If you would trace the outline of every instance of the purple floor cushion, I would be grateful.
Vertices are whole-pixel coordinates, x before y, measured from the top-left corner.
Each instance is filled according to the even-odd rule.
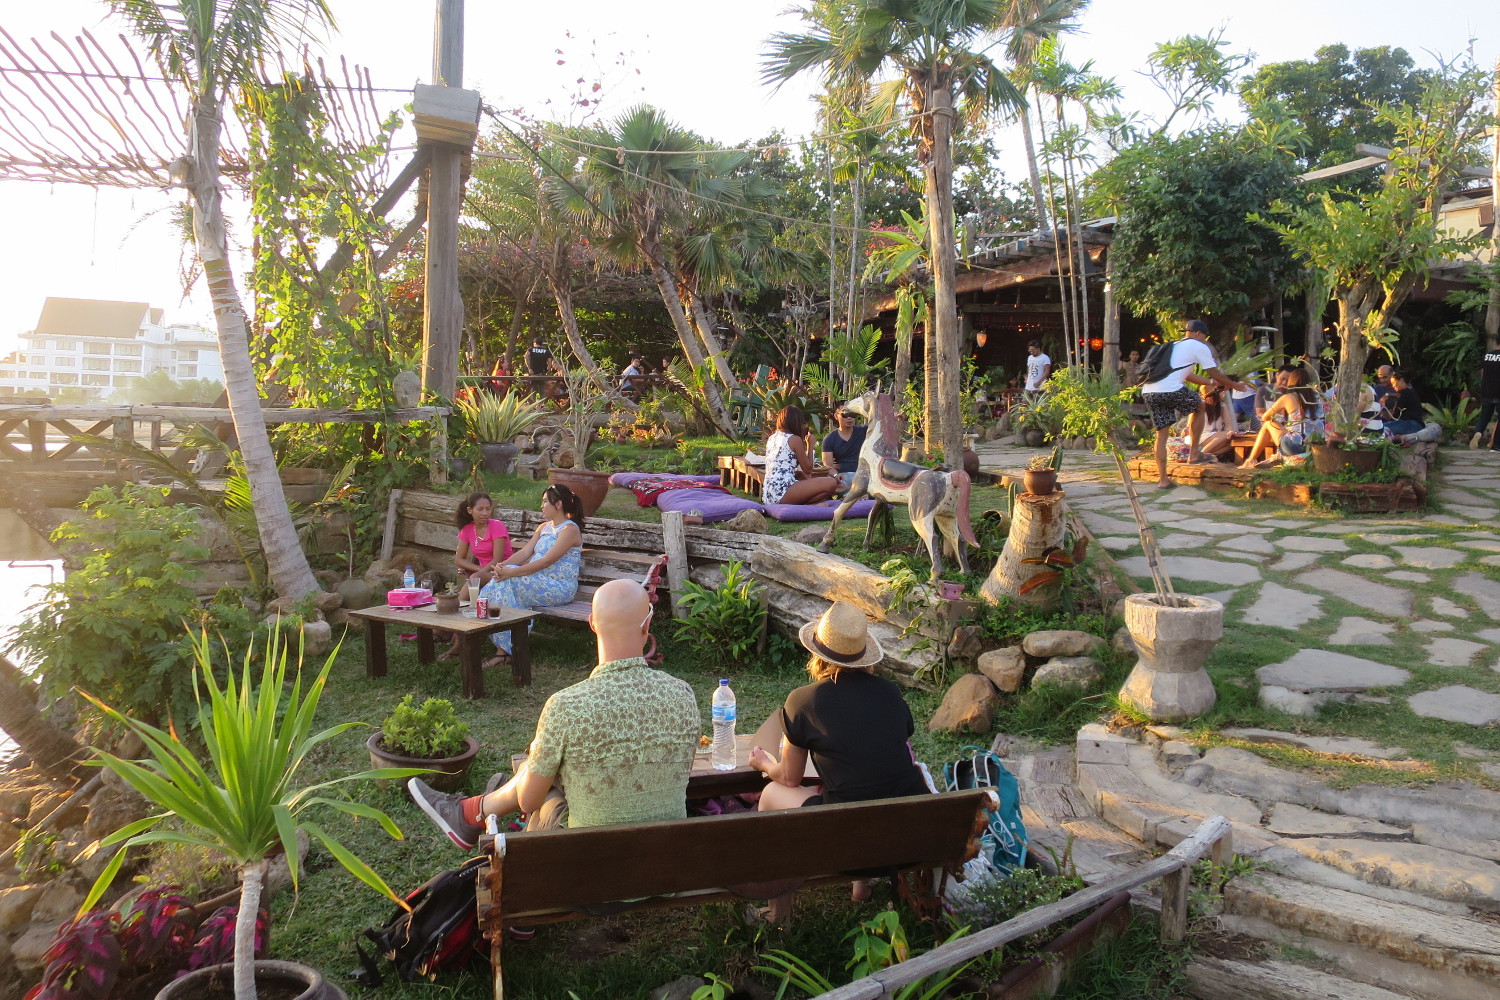
[[[741,510],[757,509],[774,519],[788,523],[830,520],[840,501],[832,500],[816,505],[762,504],[755,500],[735,496],[717,489],[684,488],[663,493],[657,497],[656,503],[659,509],[685,512],[698,511],[706,524],[730,519]],[[610,476],[610,484],[627,488],[637,481],[651,479],[702,480],[705,474],[673,474],[620,472]],[[855,502],[846,518],[865,518],[873,506],[873,501],[868,499]]]

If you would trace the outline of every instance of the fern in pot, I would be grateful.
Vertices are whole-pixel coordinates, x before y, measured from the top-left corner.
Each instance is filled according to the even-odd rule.
[[[419,768],[377,769],[310,784],[297,781],[306,756],[316,747],[360,723],[344,723],[313,733],[313,720],[338,649],[334,650],[306,689],[300,663],[288,678],[288,646],[277,630],[270,630],[258,685],[251,675],[257,655],[253,645],[245,650],[238,680],[231,669],[222,686],[215,680],[208,634],[193,636],[201,737],[208,760],[206,768],[176,734],[138,721],[90,697],[101,711],[144,741],[147,757],[131,762],[100,751],[100,761],[160,810],[102,839],[98,848],[118,848],[80,906],[80,915],[95,905],[119,872],[128,848],[156,843],[195,845],[223,853],[238,866],[242,887],[235,927],[233,965],[209,967],[182,978],[162,992],[181,997],[208,996],[208,982],[220,983],[232,971],[234,1000],[255,1000],[258,980],[296,983],[322,997],[343,995],[314,970],[288,962],[254,961],[255,917],[273,855],[284,852],[294,887],[299,883],[298,831],[321,843],[354,876],[401,906],[406,905],[376,872],[308,816],[314,809],[330,809],[374,821],[394,839],[403,835],[386,813],[367,804],[328,796],[330,786],[371,778],[399,778],[426,772]],[[176,819],[174,829],[157,828],[166,819]]]

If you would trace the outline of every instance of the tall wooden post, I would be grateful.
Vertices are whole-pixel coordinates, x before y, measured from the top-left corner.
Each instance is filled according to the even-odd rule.
[[[1492,227],[1491,252],[1489,263],[1491,268],[1491,282],[1484,324],[1487,349],[1493,350],[1500,346],[1500,273],[1494,269],[1500,268],[1500,220],[1496,216],[1496,207],[1500,205],[1500,128],[1492,124],[1488,131],[1493,143],[1491,177],[1491,205]],[[1500,61],[1496,63],[1495,96],[1500,99]]]
[[[458,222],[461,192],[460,170],[463,150],[448,143],[432,143],[429,171],[427,234],[424,275],[423,382],[424,396],[451,399],[456,389],[457,363],[463,319],[463,306],[459,289],[457,262]],[[457,88],[462,86],[464,0],[437,0],[432,80],[435,85]]]
[[[1113,253],[1107,247],[1105,251],[1105,279],[1103,289],[1103,338],[1104,344],[1100,366],[1100,372],[1116,371],[1119,367],[1121,358],[1120,331],[1120,312],[1113,285]]]

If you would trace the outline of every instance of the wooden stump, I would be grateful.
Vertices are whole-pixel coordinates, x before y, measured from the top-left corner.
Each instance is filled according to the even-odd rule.
[[[1024,562],[1023,560],[1041,557],[1048,548],[1063,546],[1066,527],[1065,492],[1056,491],[1047,495],[1019,494],[1012,512],[1012,523],[1003,551],[981,589],[981,596],[992,605],[1006,598],[1037,607],[1047,607],[1057,603],[1060,591],[1060,583],[1041,586],[1022,596],[1021,589],[1036,575],[1055,571],[1044,565]]]

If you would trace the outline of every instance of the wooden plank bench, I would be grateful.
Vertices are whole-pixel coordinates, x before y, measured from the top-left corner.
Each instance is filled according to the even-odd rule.
[[[747,462],[743,455],[718,456],[717,463],[720,473],[721,484],[727,488],[739,491],[759,498],[765,473],[763,465],[754,465]]]
[[[663,578],[667,562],[667,555],[652,555],[584,546],[581,553],[579,583],[575,599],[567,604],[530,608],[536,617],[585,624],[589,621],[593,597],[599,586],[612,579],[637,579],[646,590],[653,606],[658,600],[658,588]],[[657,665],[664,659],[651,635],[645,654],[648,664]]]
[[[945,877],[977,854],[989,810],[999,806],[993,792],[976,790],[785,810],[687,818],[682,820],[482,836],[479,847],[490,861],[476,888],[480,929],[490,943],[494,998],[504,1000],[501,946],[507,926],[525,927],[582,919],[640,908],[680,907],[733,899],[768,899],[805,887],[879,875],[940,870]],[[916,889],[901,888],[931,899],[934,893],[916,880]]]

